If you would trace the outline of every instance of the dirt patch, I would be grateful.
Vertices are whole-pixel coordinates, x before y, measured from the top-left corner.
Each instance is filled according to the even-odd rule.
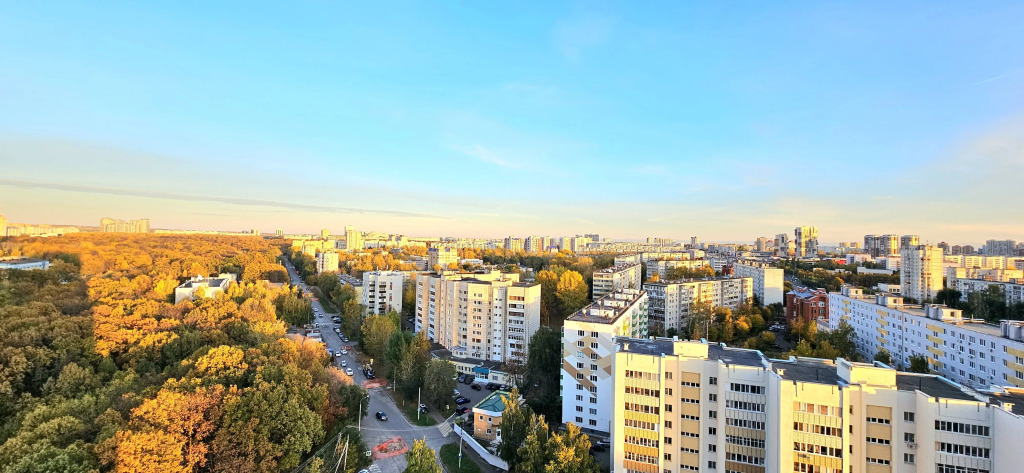
[[[394,437],[385,441],[373,448],[371,456],[375,460],[385,459],[404,454],[408,451],[408,447],[401,437]]]
[[[362,386],[366,389],[370,389],[375,388],[384,387],[388,384],[386,380],[377,378],[378,379],[363,381]]]

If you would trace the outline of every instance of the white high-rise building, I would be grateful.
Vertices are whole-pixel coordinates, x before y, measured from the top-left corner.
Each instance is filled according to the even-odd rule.
[[[362,232],[357,231],[353,226],[349,225],[345,227],[345,249],[349,251],[356,251],[364,249],[364,242]]]
[[[775,236],[774,243],[776,256],[786,258],[793,256],[795,251],[795,243],[789,238],[788,234],[780,233]]]
[[[626,289],[639,289],[642,283],[641,278],[641,272],[642,266],[638,263],[617,265],[599,270],[593,273],[593,299],[598,299],[617,290]]]
[[[813,257],[817,256],[818,250],[818,231],[817,227],[811,226],[801,226],[795,228],[794,232],[795,238],[795,251],[797,257]]]
[[[761,304],[766,306],[775,303],[783,303],[784,296],[783,292],[784,286],[784,270],[782,269],[773,267],[765,263],[751,262],[742,262],[733,265],[735,276],[746,278],[752,278],[753,282],[753,293],[761,302]]]
[[[316,268],[318,274],[326,272],[337,272],[339,268],[339,258],[337,253],[333,251],[324,251],[316,254]]]
[[[649,302],[649,319],[652,325],[659,324],[665,330],[674,329],[678,331],[686,326],[693,304],[700,302],[708,303],[713,306],[734,309],[745,303],[749,302],[753,295],[753,279],[748,277],[721,277],[717,278],[651,282],[643,284],[643,289],[648,292]]]
[[[943,250],[935,246],[919,245],[912,247],[908,247],[901,250],[901,262],[900,281],[903,296],[922,301],[934,299],[939,291],[943,289],[943,270],[942,266],[943,256]]]
[[[574,422],[581,427],[606,434],[610,432],[613,415],[612,403],[613,381],[612,365],[616,337],[647,337],[647,296],[645,291],[638,289],[626,289],[610,293],[566,319],[562,331],[563,358],[561,375],[562,405],[562,423]]]
[[[369,314],[385,314],[392,310],[401,313],[403,300],[403,285],[406,273],[395,271],[369,271],[362,274],[362,303],[367,309]]]
[[[780,473],[785,472],[843,473],[850,472],[881,473],[885,472],[988,473],[1020,471],[1019,437],[1024,434],[1024,390],[1008,388],[982,394],[935,375],[899,372],[884,365],[805,358],[772,361],[757,352],[694,341],[620,338],[614,354],[611,436],[611,471],[620,472]],[[574,390],[563,390],[563,398]]]
[[[529,340],[540,327],[541,285],[519,282],[519,274],[492,272],[462,273],[449,272],[417,277],[416,284],[415,332],[426,330],[429,339],[440,344],[457,356],[502,362],[512,359],[525,361]]]

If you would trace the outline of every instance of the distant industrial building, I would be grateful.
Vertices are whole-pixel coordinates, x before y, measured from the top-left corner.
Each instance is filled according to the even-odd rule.
[[[236,274],[222,273],[214,278],[206,278],[202,276],[197,276],[192,278],[179,286],[175,290],[175,304],[179,303],[184,300],[194,300],[196,295],[196,291],[200,291],[203,297],[212,297],[217,293],[225,291],[229,286],[231,282],[236,281]]]

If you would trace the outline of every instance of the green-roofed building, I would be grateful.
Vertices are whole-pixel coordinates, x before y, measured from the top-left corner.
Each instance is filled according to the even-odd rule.
[[[473,436],[482,439],[487,439],[494,442],[500,442],[500,426],[502,414],[505,408],[504,399],[511,395],[506,391],[494,391],[472,408],[474,429]]]

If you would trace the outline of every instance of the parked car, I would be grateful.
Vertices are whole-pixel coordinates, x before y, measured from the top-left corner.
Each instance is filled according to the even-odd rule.
[[[344,354],[348,354],[348,350],[346,349],[342,349],[340,353],[344,355]]]
[[[453,392],[453,397],[461,397],[461,393],[458,389],[454,389]]]
[[[600,446],[605,448],[610,447],[610,440],[606,439],[602,439],[595,442],[595,446]]]
[[[479,391],[482,389],[480,385],[478,384],[471,384],[470,387],[473,390]]]
[[[343,336],[342,338],[343,342],[349,342],[349,339],[348,338]]]
[[[466,374],[462,374],[457,377],[457,382],[462,383],[464,382]]]
[[[382,421],[386,421],[388,417],[387,414],[381,411],[377,411],[375,415],[378,420]]]
[[[456,415],[462,415],[467,413],[470,412],[471,408],[467,406],[461,406],[456,409]]]
[[[459,397],[454,401],[458,404],[465,404],[471,402],[471,400],[467,398],[463,397]]]
[[[343,367],[347,367],[347,361],[345,360],[341,360],[340,364],[342,368]]]
[[[352,368],[347,368],[345,371],[347,375],[352,376],[354,375],[354,372]]]
[[[486,387],[488,390],[493,391],[497,389],[499,385],[495,383],[488,383],[487,382]]]
[[[340,358],[341,356],[341,352],[339,352],[341,351],[335,352],[334,356]]]

